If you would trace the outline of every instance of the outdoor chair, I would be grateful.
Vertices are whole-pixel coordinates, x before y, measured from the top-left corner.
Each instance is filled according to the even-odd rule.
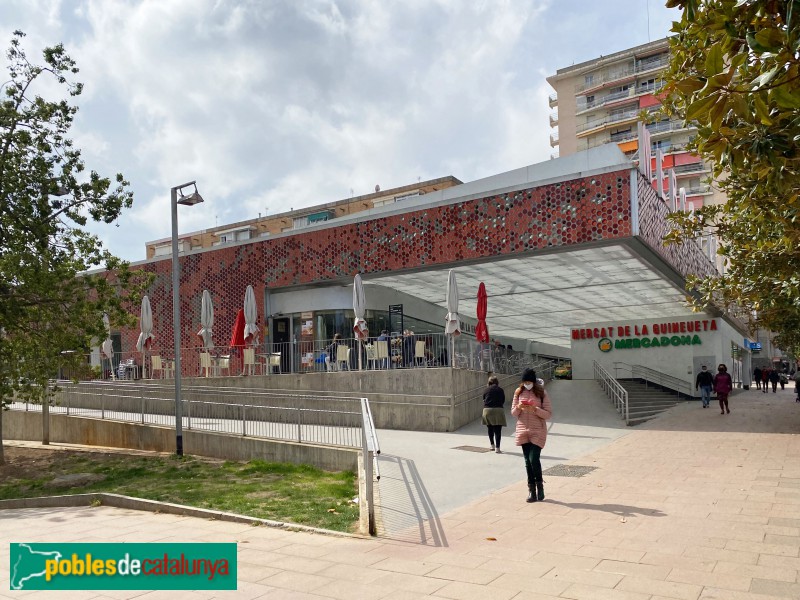
[[[271,353],[269,356],[269,366],[270,372],[276,366],[280,375],[282,373],[281,368],[281,360],[282,356],[280,352],[275,353]]]
[[[426,353],[426,342],[423,340],[419,340],[415,342],[414,361],[415,365],[427,366]]]
[[[164,379],[164,369],[160,355],[151,355],[151,378],[154,378],[157,370],[161,379]]]
[[[378,368],[389,368],[389,346],[387,341],[375,341],[375,352],[377,364],[381,366]]]
[[[205,370],[205,377],[209,377],[210,372],[212,367],[211,361],[211,357],[210,353],[204,352],[200,352],[200,362],[201,374],[204,368]]]
[[[367,368],[376,368],[377,356],[376,351],[374,345],[370,344],[365,344],[365,354],[367,362]]]
[[[218,375],[222,377],[222,370],[228,370],[228,376],[230,376],[230,355],[225,355],[217,358],[217,362],[216,366]]]
[[[253,348],[244,348],[243,371],[252,375],[259,371],[263,374],[263,362],[256,360],[255,349]]]
[[[348,371],[350,368],[350,347],[343,345],[337,345],[336,358],[336,368],[339,370],[347,369]]]

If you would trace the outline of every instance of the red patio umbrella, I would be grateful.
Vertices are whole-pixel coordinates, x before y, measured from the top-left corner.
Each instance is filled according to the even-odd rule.
[[[485,319],[487,314],[487,295],[484,283],[482,281],[479,285],[477,300],[477,320],[478,320],[475,332],[476,341],[482,343],[489,343],[489,334]]]
[[[244,332],[245,326],[245,317],[243,308],[240,308],[237,313],[235,321],[233,326],[231,339],[229,344],[232,351],[231,355],[242,354],[243,356],[243,351],[245,344]]]

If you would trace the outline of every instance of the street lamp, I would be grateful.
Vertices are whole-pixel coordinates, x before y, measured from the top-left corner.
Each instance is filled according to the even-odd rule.
[[[172,261],[173,314],[174,342],[175,410],[176,428],[176,452],[178,456],[183,456],[182,421],[181,386],[180,323],[179,280],[178,245],[178,231],[177,208],[178,204],[190,206],[203,202],[203,199],[198,192],[195,180],[181,185],[171,188]],[[187,196],[183,195],[182,189],[194,185],[194,191]]]

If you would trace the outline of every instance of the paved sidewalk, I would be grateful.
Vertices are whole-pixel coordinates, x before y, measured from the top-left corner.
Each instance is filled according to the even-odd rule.
[[[553,598],[631,600],[694,599],[759,600],[800,597],[800,408],[791,389],[779,393],[743,392],[732,397],[730,416],[694,403],[678,405],[672,411],[569,463],[597,468],[581,478],[548,476],[546,502],[525,504],[525,484],[520,480],[440,515],[438,537],[410,542],[398,537],[373,539],[344,538],[100,507],[76,509],[31,509],[0,512],[0,597],[105,598],[169,598],[406,599],[423,598],[540,600]],[[8,591],[8,545],[9,541],[239,541],[239,590],[235,592],[122,592],[16,593]]]

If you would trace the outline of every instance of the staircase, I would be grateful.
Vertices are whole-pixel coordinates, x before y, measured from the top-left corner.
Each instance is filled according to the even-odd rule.
[[[677,392],[662,388],[653,384],[648,384],[640,380],[624,379],[617,380],[628,393],[629,417],[628,425],[633,426],[654,418],[664,411],[674,406],[683,400]]]

